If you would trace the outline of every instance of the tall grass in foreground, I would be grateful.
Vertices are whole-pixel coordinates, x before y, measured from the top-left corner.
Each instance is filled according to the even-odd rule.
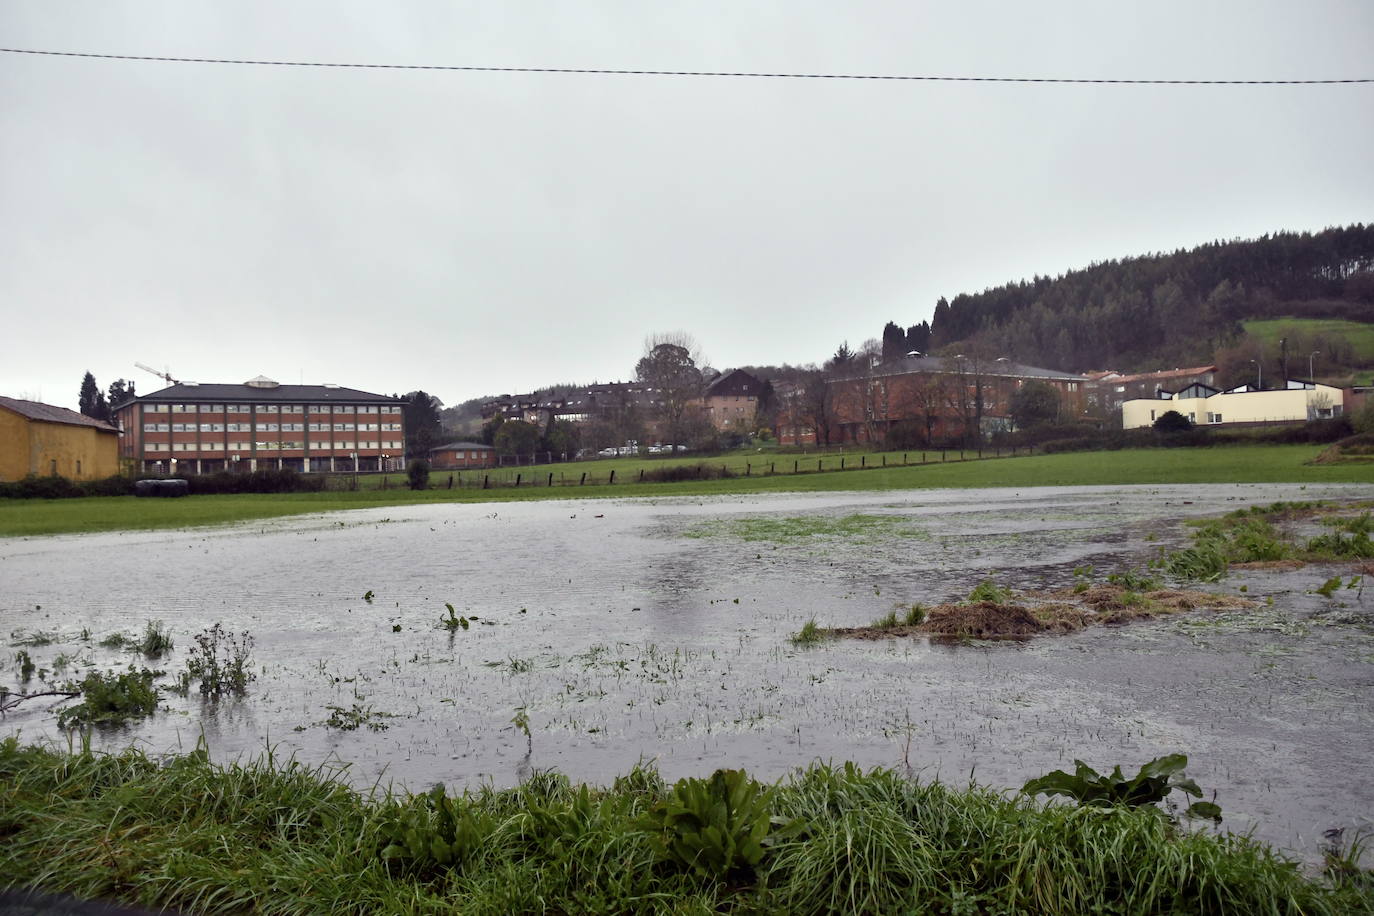
[[[816,765],[760,796],[742,777],[671,790],[652,770],[636,769],[607,790],[572,787],[563,776],[541,772],[517,789],[476,791],[439,804],[436,794],[354,793],[331,772],[267,756],[245,764],[212,765],[201,751],[160,764],[133,750],[116,756],[25,747],[11,737],[0,746],[0,882],[198,913],[722,913],[1121,913],[1334,914],[1374,912],[1367,872],[1343,873],[1337,884],[1307,877],[1267,847],[1244,838],[1182,832],[1151,811],[1081,809],[909,780],[890,771]],[[720,874],[690,856],[696,822],[732,818],[737,810],[758,825],[761,854],[732,858]],[[452,838],[439,858],[425,853],[426,830]],[[665,856],[663,840],[671,836],[679,851]]]

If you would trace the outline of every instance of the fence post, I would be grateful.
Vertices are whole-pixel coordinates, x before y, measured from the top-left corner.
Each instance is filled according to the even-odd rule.
[[[517,488],[521,485],[522,477],[522,473],[518,473],[515,482],[515,487]]]
[[[581,473],[581,477],[579,482],[579,486],[585,485],[586,477],[587,475],[585,471]]]
[[[843,470],[845,469],[845,459],[843,455],[841,455],[840,469]]]
[[[944,462],[946,461],[946,450],[942,448],[941,453],[941,461]]]
[[[645,469],[641,467],[639,471],[639,481],[642,483],[644,479]]]
[[[482,487],[484,490],[489,488],[489,475],[483,475],[483,483]]]
[[[823,460],[822,458],[818,458],[818,471],[822,470],[823,464]]]
[[[798,471],[799,461],[795,460],[794,461],[794,474],[798,473]]]
[[[608,483],[613,485],[615,477],[615,469],[612,469],[610,472]]]
[[[548,475],[548,487],[552,488],[553,484],[553,477],[554,475],[551,471]]]
[[[746,477],[751,476],[751,463],[746,462]]]

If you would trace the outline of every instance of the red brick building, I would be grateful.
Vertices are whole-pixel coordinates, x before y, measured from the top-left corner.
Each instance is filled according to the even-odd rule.
[[[495,450],[492,446],[481,443],[461,441],[438,446],[429,451],[429,460],[433,470],[451,470],[492,467],[496,464]]]
[[[1030,380],[1048,383],[1060,396],[1062,416],[1079,417],[1083,413],[1085,376],[1017,364],[1008,360],[911,355],[828,381],[833,442],[879,443],[885,441],[888,431],[898,423],[915,424],[925,443],[976,443],[993,432],[1013,429],[1010,409],[1012,395]]]
[[[316,472],[393,469],[402,465],[405,441],[402,399],[330,385],[283,385],[260,376],[241,384],[206,384],[185,382],[114,405],[115,420],[121,431],[120,456],[133,461],[141,472],[195,474],[227,470],[289,468],[304,472]]]

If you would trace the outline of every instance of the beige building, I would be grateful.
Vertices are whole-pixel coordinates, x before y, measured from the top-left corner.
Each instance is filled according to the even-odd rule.
[[[1339,388],[1298,380],[1289,380],[1283,389],[1256,390],[1247,385],[1224,392],[1201,383],[1190,385],[1176,392],[1160,391],[1157,397],[1128,400],[1121,405],[1123,429],[1150,427],[1164,413],[1174,410],[1198,426],[1229,426],[1303,422],[1342,415],[1344,392]]]
[[[32,401],[0,397],[0,481],[14,481],[29,475],[64,477],[73,480],[94,480],[111,476],[119,473],[118,430],[111,425],[67,409]]]

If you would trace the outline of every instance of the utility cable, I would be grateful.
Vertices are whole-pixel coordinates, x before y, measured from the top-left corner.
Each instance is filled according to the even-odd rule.
[[[1198,86],[1371,84],[1374,78],[1328,79],[1140,79],[911,75],[790,72],[714,71],[636,69],[476,66],[271,60],[135,55],[9,48],[0,48],[3,53],[107,60],[259,66],[388,70],[418,70],[505,73],[575,74],[586,75],[741,78],[764,79],[857,80],[931,82],[1009,83]]]

